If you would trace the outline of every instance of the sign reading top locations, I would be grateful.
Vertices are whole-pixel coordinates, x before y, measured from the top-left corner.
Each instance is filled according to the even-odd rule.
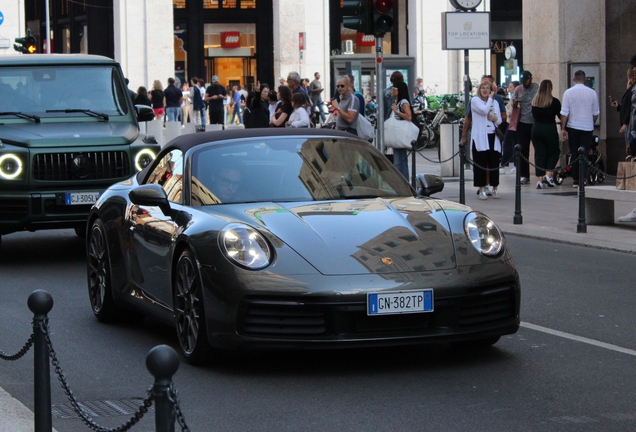
[[[444,12],[442,15],[442,50],[490,49],[490,12]]]

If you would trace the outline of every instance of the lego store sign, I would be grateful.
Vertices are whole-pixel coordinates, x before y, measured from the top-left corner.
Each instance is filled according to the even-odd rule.
[[[371,46],[371,47],[375,46],[375,37],[372,35],[368,35],[361,33],[357,33],[356,38],[356,45],[359,46]]]
[[[238,48],[241,46],[240,37],[240,32],[221,32],[221,48]]]

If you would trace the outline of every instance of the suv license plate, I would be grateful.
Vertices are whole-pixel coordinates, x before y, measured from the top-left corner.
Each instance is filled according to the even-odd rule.
[[[85,205],[94,204],[100,196],[100,192],[77,192],[73,193],[65,193],[65,205]]]
[[[431,290],[384,293],[367,293],[367,315],[381,315],[411,313],[424,313],[433,311],[433,290]]]

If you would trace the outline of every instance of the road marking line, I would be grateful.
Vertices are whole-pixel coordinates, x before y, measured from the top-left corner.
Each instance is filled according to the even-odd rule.
[[[557,336],[576,341],[623,353],[629,355],[636,356],[636,350],[629,349],[591,339],[563,332],[540,326],[525,322],[521,322],[520,326],[523,327],[542,332]]]

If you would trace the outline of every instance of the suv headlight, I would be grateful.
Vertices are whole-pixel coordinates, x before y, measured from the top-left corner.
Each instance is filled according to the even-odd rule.
[[[256,230],[246,225],[236,223],[232,223],[224,227],[219,238],[220,245],[225,254],[231,261],[240,266],[252,270],[262,269],[271,263],[272,251],[266,239]]]
[[[500,230],[492,220],[483,214],[476,212],[471,212],[464,218],[464,226],[465,232],[471,243],[476,250],[482,254],[488,256],[496,256],[501,252],[504,246],[504,238]]]
[[[136,154],[135,159],[135,166],[138,171],[141,171],[153,162],[156,156],[156,154],[151,150],[147,149],[143,149]]]
[[[11,180],[15,179],[21,174],[22,170],[22,161],[17,155],[13,154],[5,154],[0,157],[0,177],[4,179]]]

